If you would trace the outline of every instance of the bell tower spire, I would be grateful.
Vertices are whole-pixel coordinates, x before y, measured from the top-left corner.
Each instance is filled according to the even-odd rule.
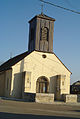
[[[36,50],[49,52],[53,52],[53,38],[54,24],[55,19],[54,19],[43,14],[43,6],[42,9],[41,14],[36,16],[29,21],[29,39],[28,50],[31,51]]]

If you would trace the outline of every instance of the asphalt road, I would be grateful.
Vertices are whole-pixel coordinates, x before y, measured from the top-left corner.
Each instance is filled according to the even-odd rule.
[[[0,119],[73,119],[80,118],[80,102],[78,106],[78,104],[74,105],[67,104],[67,105],[55,103],[53,104],[40,104],[36,103],[24,102],[18,101],[4,100],[0,99]]]

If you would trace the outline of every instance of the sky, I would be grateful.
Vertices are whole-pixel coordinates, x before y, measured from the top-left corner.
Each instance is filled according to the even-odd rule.
[[[4,62],[10,58],[22,53],[28,50],[29,29],[29,25],[28,21],[36,15],[41,13],[41,5],[42,3],[38,0],[0,0],[0,63]],[[71,78],[71,84],[75,82],[76,81],[80,80],[80,14],[78,14],[63,10],[64,9],[57,8],[53,6],[51,6],[47,4],[43,4],[43,13],[51,17],[56,19],[55,23],[54,24],[54,28],[53,47],[53,51],[60,59],[69,69],[72,73]],[[44,0],[58,5],[80,12],[80,0]]]

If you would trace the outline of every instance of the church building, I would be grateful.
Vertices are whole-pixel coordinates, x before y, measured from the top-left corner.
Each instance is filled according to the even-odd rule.
[[[33,98],[37,97],[36,96],[36,94],[54,94],[54,99],[57,100],[61,100],[63,94],[70,94],[70,77],[71,73],[70,71],[55,54],[53,48],[53,39],[54,25],[55,19],[47,16],[43,14],[39,14],[32,18],[29,22],[29,38],[28,51],[25,52],[21,54],[10,59],[4,63],[0,66],[0,96],[19,99],[34,100]]]

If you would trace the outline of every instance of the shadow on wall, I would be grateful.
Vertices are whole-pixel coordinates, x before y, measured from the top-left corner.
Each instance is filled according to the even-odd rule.
[[[55,97],[56,95],[56,76],[52,76],[51,78],[50,76],[50,87],[49,85],[50,89],[50,93],[54,93]]]
[[[22,98],[22,93],[23,79],[23,73],[21,72],[24,72],[24,58],[21,62],[20,68],[20,72],[19,73],[15,73],[14,76],[13,89],[12,94],[14,98],[18,98],[18,99]]]
[[[17,98],[21,98],[22,96],[22,73],[16,73],[15,75],[14,73],[14,78],[13,89],[12,94],[13,92],[13,97]]]
[[[24,58],[21,62],[20,68],[20,72],[24,72]]]
[[[46,116],[42,115],[38,115],[28,114],[18,114],[8,113],[0,112],[0,119],[73,119],[72,117],[68,117],[56,116],[50,116],[44,115]],[[75,119],[77,118],[73,118]]]

